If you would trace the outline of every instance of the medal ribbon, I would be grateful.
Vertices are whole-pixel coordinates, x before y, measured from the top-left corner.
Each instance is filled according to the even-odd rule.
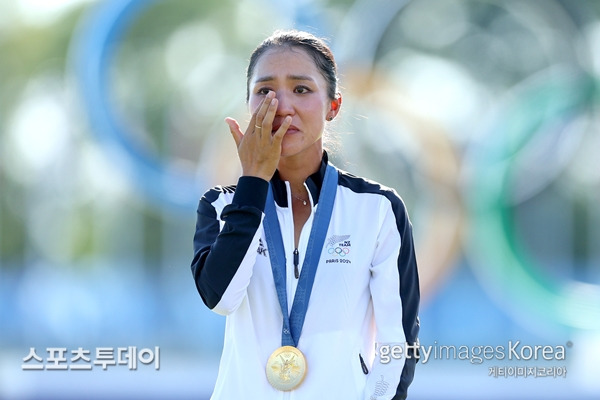
[[[288,316],[288,311],[286,287],[286,263],[285,252],[271,185],[269,187],[265,208],[265,218],[264,228],[274,281],[283,317],[282,338],[282,347],[287,345],[297,347],[305,318],[317,268],[325,240],[332,212],[337,189],[338,175],[336,168],[328,164],[321,189],[318,206],[316,210],[303,263],[290,314]]]

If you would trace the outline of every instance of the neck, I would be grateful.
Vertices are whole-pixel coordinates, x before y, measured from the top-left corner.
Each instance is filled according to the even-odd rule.
[[[278,169],[280,177],[282,180],[290,182],[292,188],[298,188],[303,187],[304,183],[309,176],[318,171],[320,167],[323,153],[322,147],[306,154],[306,152],[292,156],[282,157],[279,162]]]

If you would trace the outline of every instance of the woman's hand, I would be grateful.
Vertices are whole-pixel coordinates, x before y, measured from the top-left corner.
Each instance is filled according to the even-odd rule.
[[[277,109],[278,101],[275,97],[275,92],[270,91],[253,115],[244,134],[242,132],[238,123],[235,119],[227,118],[225,120],[235,141],[242,167],[243,176],[255,176],[269,181],[272,177],[278,165],[281,154],[281,143],[285,134],[291,123],[292,119],[289,115],[286,117],[277,131],[272,134],[272,125]]]

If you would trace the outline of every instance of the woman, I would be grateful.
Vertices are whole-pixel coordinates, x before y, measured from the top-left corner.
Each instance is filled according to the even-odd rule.
[[[252,116],[244,132],[235,119],[225,119],[237,146],[243,173],[235,186],[214,187],[203,196],[198,207],[192,270],[197,288],[205,304],[215,312],[227,316],[223,351],[213,399],[404,399],[413,377],[416,353],[402,345],[417,346],[419,283],[410,222],[403,203],[394,190],[337,169],[328,163],[322,140],[327,123],[338,115],[343,100],[337,88],[337,68],[331,51],[323,41],[307,33],[297,31],[275,32],[256,48],[251,57],[247,73],[247,100]],[[390,346],[396,346],[396,358],[376,358],[377,350],[389,352]]]

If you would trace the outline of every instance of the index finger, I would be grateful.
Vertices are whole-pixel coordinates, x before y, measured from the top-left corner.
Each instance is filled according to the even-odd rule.
[[[269,91],[263,100],[261,104],[254,115],[254,123],[256,126],[263,127],[263,123],[268,110],[271,104],[275,97],[275,93],[273,91]],[[269,131],[270,133],[270,128]]]

